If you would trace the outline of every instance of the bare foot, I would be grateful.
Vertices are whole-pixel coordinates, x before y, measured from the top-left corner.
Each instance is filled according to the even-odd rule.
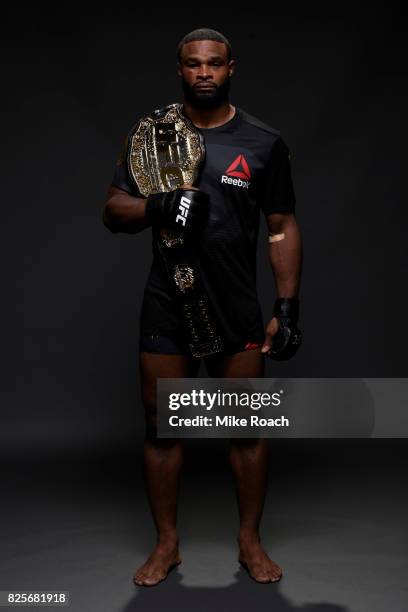
[[[251,538],[242,538],[238,538],[239,548],[239,555],[238,559],[241,564],[248,572],[251,578],[258,582],[264,583],[275,582],[279,581],[282,576],[282,570],[275,562],[271,560],[261,546],[259,536],[257,539]]]
[[[178,543],[173,541],[166,543],[158,543],[146,562],[141,567],[137,569],[133,576],[134,583],[141,586],[153,586],[164,580],[167,576],[170,570],[180,564],[182,560],[179,554]]]

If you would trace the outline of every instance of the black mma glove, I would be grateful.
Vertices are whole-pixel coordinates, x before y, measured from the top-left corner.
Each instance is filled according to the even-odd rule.
[[[273,336],[272,343],[272,347],[268,353],[271,358],[277,360],[288,360],[297,352],[302,340],[302,333],[297,326],[299,310],[299,299],[294,298],[278,298],[275,303],[274,308],[273,315],[277,318],[279,326],[277,333]]]
[[[146,216],[149,222],[154,226],[166,228],[174,230],[179,229],[188,233],[199,231],[205,225],[209,211],[209,195],[202,191],[185,188],[178,188],[172,191],[152,194],[148,196],[146,204]]]

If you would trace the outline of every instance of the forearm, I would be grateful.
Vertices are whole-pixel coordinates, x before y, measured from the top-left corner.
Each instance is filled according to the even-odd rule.
[[[146,199],[135,197],[121,190],[115,189],[111,189],[103,211],[103,222],[106,227],[114,233],[120,232],[127,233],[138,233],[150,225],[145,215]]]
[[[297,297],[299,292],[302,264],[302,244],[300,230],[294,215],[276,215],[275,219],[269,221],[269,235],[275,236],[274,241],[269,243],[269,257],[276,285],[277,297]]]

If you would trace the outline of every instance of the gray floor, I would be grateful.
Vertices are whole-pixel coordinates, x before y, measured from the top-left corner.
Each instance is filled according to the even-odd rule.
[[[319,612],[404,612],[408,609],[407,576],[407,495],[405,441],[362,440],[304,441],[273,441],[270,481],[261,537],[269,553],[284,569],[284,577],[279,584],[260,585],[251,580],[237,563],[235,541],[237,518],[234,495],[226,458],[226,440],[188,447],[181,489],[179,516],[183,562],[158,588],[135,587],[130,579],[133,571],[145,558],[155,540],[141,478],[140,458],[135,454],[84,456],[79,460],[48,458],[4,462],[0,590],[63,590],[71,592],[71,610],[78,612],[122,612],[169,609],[170,604],[182,612],[220,609]]]

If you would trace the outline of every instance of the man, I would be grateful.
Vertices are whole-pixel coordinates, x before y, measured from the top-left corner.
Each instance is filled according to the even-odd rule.
[[[131,181],[123,154],[119,159],[104,210],[104,223],[113,232],[137,233],[152,225],[153,237],[160,226],[166,226],[174,212],[174,198],[188,188],[192,201],[190,207],[193,223],[201,225],[200,250],[200,271],[225,339],[224,351],[204,358],[209,375],[216,377],[263,377],[265,356],[273,350],[273,338],[279,329],[279,316],[274,316],[264,330],[255,284],[256,247],[261,209],[265,215],[269,230],[269,253],[279,299],[284,297],[292,310],[294,323],[302,261],[300,232],[294,216],[295,200],[292,183],[288,148],[277,131],[229,103],[229,88],[235,65],[228,40],[221,33],[208,29],[198,29],[184,37],[178,45],[178,70],[184,93],[183,112],[203,135],[206,151],[205,161],[195,186],[185,185],[177,191],[162,196],[143,198]],[[157,544],[149,558],[134,574],[134,583],[151,587],[164,579],[170,570],[181,562],[176,523],[178,480],[183,458],[182,440],[158,439],[156,429],[156,380],[161,377],[192,377],[197,375],[200,361],[190,355],[180,316],[159,252],[153,242],[154,259],[145,290],[140,323],[140,364],[142,396],[146,414],[146,435],[144,444],[145,474],[148,495],[157,532]],[[240,523],[238,536],[239,560],[252,578],[259,582],[276,582],[282,577],[282,570],[265,552],[260,541],[259,530],[267,483],[267,443],[265,439],[231,439],[230,444],[230,460],[236,486]],[[209,214],[204,228],[199,211],[209,205]]]

